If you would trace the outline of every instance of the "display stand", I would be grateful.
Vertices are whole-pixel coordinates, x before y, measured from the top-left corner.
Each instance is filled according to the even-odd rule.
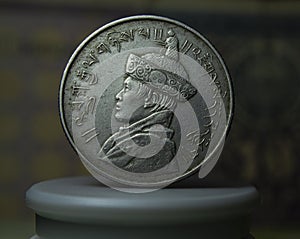
[[[91,177],[75,177],[73,178],[64,178],[46,181],[34,185],[27,191],[26,198],[27,206],[34,210],[36,215],[36,235],[32,238],[59,239],[100,238],[109,239],[158,238],[171,239],[182,238],[227,239],[238,239],[247,238],[249,230],[249,221],[251,212],[258,202],[258,193],[254,187],[199,188],[177,187],[165,188],[154,192],[141,194],[133,194],[120,192],[102,185]]]

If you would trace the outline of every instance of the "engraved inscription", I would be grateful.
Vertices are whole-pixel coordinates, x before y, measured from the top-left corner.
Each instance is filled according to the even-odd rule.
[[[78,70],[77,69],[76,74],[80,80],[86,82],[90,85],[94,85],[98,83],[98,80],[96,75],[85,70]]]
[[[71,103],[73,111],[74,110],[80,111],[81,110],[83,105],[84,105],[84,101],[82,100],[78,101],[72,101]]]
[[[84,87],[76,81],[73,81],[73,85],[71,87],[71,93],[72,95],[77,97],[81,96],[85,96],[88,90],[90,90],[90,88],[88,87]]]
[[[198,146],[202,152],[204,149],[204,145],[206,140],[208,140],[204,137],[209,134],[210,131],[208,130],[201,134],[200,131],[201,130],[197,130],[193,131],[186,135],[187,139],[187,140],[191,142],[191,144]]]
[[[200,48],[196,47],[194,47],[192,51],[193,55],[196,60],[199,60],[200,59],[200,55],[202,51]]]
[[[71,103],[75,106],[74,109],[78,111],[77,117],[76,115],[75,120],[76,125],[81,126],[86,121],[87,117],[89,114],[93,114],[95,108],[96,98],[94,97],[85,97],[81,100],[74,101]]]
[[[180,49],[180,53],[181,52],[185,54],[190,50],[193,45],[193,43],[192,43],[187,40],[186,39]]]
[[[89,143],[92,140],[96,138],[99,134],[96,130],[96,128],[92,128],[82,133],[81,136],[84,137],[85,141],[85,143]]]
[[[115,31],[110,32],[107,34],[106,39],[109,45],[110,45],[117,48],[117,51],[120,52],[121,48],[121,43],[124,42],[133,41],[134,39],[134,31],[132,28],[131,30],[119,32]]]
[[[150,28],[138,28],[137,33],[138,35],[142,36],[146,39],[149,39],[150,37]]]
[[[111,53],[111,51],[108,45],[102,42],[101,43],[96,46],[96,47],[98,54],[107,53],[107,52]]]
[[[189,151],[183,147],[181,147],[181,149],[183,153],[182,157],[185,161],[187,163],[191,162],[198,154],[197,150],[196,149]]]
[[[86,60],[82,62],[83,67],[86,68],[87,68],[92,65],[100,61],[98,59],[95,55],[95,51],[93,49],[88,55],[86,58]]]
[[[212,60],[212,55],[210,53],[206,53],[199,59],[200,61],[201,66],[203,66],[205,70],[209,73],[210,73],[215,70],[215,69],[212,62],[213,58]]]
[[[81,63],[85,70],[86,69],[99,61],[96,54],[100,55],[104,53],[112,53],[111,47],[116,49],[119,53],[121,51],[122,43],[130,42],[135,40],[135,35],[141,36],[146,40],[150,39],[160,45],[165,46],[169,44],[168,39],[172,39],[173,30],[168,28],[167,35],[167,39],[165,40],[164,32],[164,28],[154,28],[138,27],[122,31],[111,31],[107,33],[105,39],[99,43],[95,47],[95,51],[93,50],[89,53],[85,60]],[[217,75],[213,62],[213,57],[211,53],[207,52],[203,52],[202,49],[188,39],[184,39],[183,43],[180,44],[179,51],[187,55],[190,52],[194,59],[205,69],[212,79],[212,83],[216,84],[221,95],[224,99],[227,95],[226,90],[222,90],[222,86],[217,79]],[[91,85],[97,83],[97,77],[92,75],[86,76],[89,74],[82,70],[78,70],[81,80],[88,81],[88,77]]]
[[[132,30],[126,31],[124,31],[120,33],[120,41],[126,41],[124,42],[133,41],[134,39],[134,30],[130,29]]]
[[[162,42],[163,40],[163,29],[159,29],[155,28],[154,31],[154,36],[153,40],[158,42]]]

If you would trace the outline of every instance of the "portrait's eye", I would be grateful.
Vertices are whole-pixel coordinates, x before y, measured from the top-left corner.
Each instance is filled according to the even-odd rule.
[[[124,86],[124,90],[127,91],[131,90],[130,89],[130,88],[126,83]]]

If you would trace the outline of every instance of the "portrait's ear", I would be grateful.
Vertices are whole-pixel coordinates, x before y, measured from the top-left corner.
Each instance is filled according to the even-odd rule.
[[[155,105],[151,98],[152,97],[148,97],[146,98],[145,99],[144,104],[144,108],[149,108],[154,106]]]
[[[148,108],[155,106],[154,97],[155,99],[155,93],[154,95],[152,90],[149,90],[148,94],[147,95],[144,100],[144,107],[145,109]]]

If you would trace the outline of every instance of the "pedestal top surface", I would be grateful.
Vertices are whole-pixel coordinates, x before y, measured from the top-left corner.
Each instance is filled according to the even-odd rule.
[[[251,186],[244,187],[208,188],[166,188],[150,193],[136,194],[120,192],[102,185],[91,177],[73,177],[50,180],[38,183],[32,186],[26,193],[26,200],[27,206],[33,209],[37,214],[51,219],[75,222],[89,222],[124,223],[155,223],[155,218],[159,218],[159,223],[171,223],[175,221],[188,220],[206,220],[245,214],[249,214],[258,202],[258,194],[255,188]]]

